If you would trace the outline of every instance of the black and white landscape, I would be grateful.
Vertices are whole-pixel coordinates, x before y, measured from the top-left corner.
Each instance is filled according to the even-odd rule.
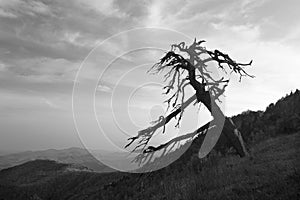
[[[17,200],[106,199],[110,200],[125,199],[184,199],[300,199],[299,187],[300,105],[300,48],[299,2],[295,0],[249,0],[231,1],[203,0],[167,1],[151,0],[147,1],[131,0],[65,0],[0,0],[0,200]]]
[[[63,150],[51,150],[35,152],[27,152],[9,155],[1,157],[1,166],[18,165],[0,171],[0,196],[4,199],[122,199],[126,198],[133,199],[172,199],[176,198],[185,199],[297,199],[299,195],[299,150],[300,140],[299,136],[300,126],[299,116],[300,102],[300,92],[298,91],[283,98],[263,111],[248,111],[233,117],[241,130],[246,133],[245,139],[252,156],[248,158],[240,158],[235,155],[227,154],[223,156],[214,153],[202,162],[191,159],[190,151],[186,152],[177,162],[159,171],[143,174],[130,174],[117,172],[99,173],[102,168],[82,149],[75,148]],[[196,151],[191,145],[191,150]],[[37,160],[27,161],[35,158]],[[94,165],[98,167],[93,169]]]

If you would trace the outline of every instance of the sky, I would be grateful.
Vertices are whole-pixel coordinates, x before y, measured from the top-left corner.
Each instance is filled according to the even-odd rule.
[[[207,40],[206,47],[210,49],[219,49],[227,53],[236,60],[243,62],[253,61],[253,65],[246,70],[256,78],[245,78],[240,83],[235,75],[231,78],[225,94],[224,112],[230,116],[249,110],[263,110],[271,103],[300,87],[299,75],[300,71],[300,29],[299,12],[300,2],[296,0],[199,0],[148,0],[86,0],[82,1],[78,0],[0,0],[0,138],[0,150],[18,151],[87,146],[93,148],[110,148],[113,142],[118,147],[123,145],[126,138],[147,125],[164,111],[164,107],[160,104],[164,99],[161,95],[161,76],[149,76],[145,72],[169,49],[171,44],[183,41],[190,43],[194,38]],[[184,131],[198,125],[187,118]],[[97,132],[105,132],[98,139]],[[195,113],[190,112],[190,117],[195,117]],[[122,137],[117,132],[122,132]]]

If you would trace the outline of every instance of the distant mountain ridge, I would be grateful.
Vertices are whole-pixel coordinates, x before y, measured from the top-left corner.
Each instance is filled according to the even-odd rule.
[[[115,171],[100,162],[95,158],[85,149],[74,147],[71,148],[61,150],[51,149],[40,151],[29,151],[18,153],[0,156],[0,169],[11,167],[33,160],[40,159],[52,160],[63,163],[74,164],[80,165],[88,168],[94,171],[101,172],[106,172]]]

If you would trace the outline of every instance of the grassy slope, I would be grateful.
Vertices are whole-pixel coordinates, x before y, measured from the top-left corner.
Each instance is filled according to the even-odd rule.
[[[185,176],[186,178],[170,181],[172,184],[164,186],[166,193],[166,199],[300,199],[299,182],[300,184],[299,166],[300,154],[299,156],[300,137],[300,133],[290,135],[280,136],[266,140],[252,147],[252,158],[241,158],[230,156],[219,159],[211,160],[212,163],[205,168],[196,176],[191,173]]]
[[[146,174],[126,174],[122,173],[102,174],[87,172],[60,171],[60,165],[53,166],[53,163],[46,163],[46,169],[55,169],[55,176],[50,172],[41,169],[43,173],[39,172],[39,169],[32,170],[32,165],[26,174],[18,172],[23,168],[28,168],[28,164],[0,172],[0,199],[39,199],[77,199],[163,199],[249,199],[300,199],[299,186],[299,159],[300,133],[288,135],[278,136],[275,138],[271,138],[252,147],[252,158],[240,158],[236,156],[219,157],[215,156],[210,157],[207,162],[203,163],[197,172],[194,168],[188,165],[182,169],[174,167],[171,171],[167,169]],[[35,176],[43,177],[37,181],[32,181]],[[5,177],[15,176],[15,180],[9,177],[9,181],[5,181]]]

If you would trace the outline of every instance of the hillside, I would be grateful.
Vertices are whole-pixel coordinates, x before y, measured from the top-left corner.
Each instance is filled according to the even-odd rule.
[[[91,186],[95,187],[94,192],[104,183],[111,181],[116,176],[109,174],[103,174],[92,172],[85,168],[71,164],[59,163],[55,161],[47,160],[35,160],[10,168],[0,171],[0,199],[61,199],[60,197],[67,199],[74,196],[81,191],[85,191],[91,189]]]
[[[241,132],[242,132],[243,136],[247,143],[255,143],[266,138],[272,137],[283,134],[287,134],[296,132],[300,130],[300,92],[298,89],[294,92],[292,92],[279,100],[275,103],[271,103],[264,112],[262,111],[247,111],[240,114],[236,116],[233,116],[233,120],[236,124]]]
[[[53,161],[39,160],[29,162],[19,166],[0,171],[0,199],[118,199],[299,199],[300,194],[298,190],[300,181],[299,164],[300,155],[297,147],[300,145],[300,132],[294,134],[281,136],[264,141],[252,147],[251,150],[253,154],[253,158],[239,158],[235,156],[219,157],[212,157],[202,165],[200,170],[196,171],[191,165],[179,171],[170,171],[162,170],[145,174],[136,174],[114,173],[103,174],[85,171],[74,171],[69,165],[58,163]]]
[[[52,149],[40,151],[29,151],[18,153],[0,156],[0,169],[11,167],[25,163],[32,160],[41,159],[53,160],[64,163],[71,163],[83,166],[88,168],[94,171],[101,172],[110,172],[114,170],[104,165],[92,156],[86,149],[76,148],[71,148],[65,149],[60,150]]]

